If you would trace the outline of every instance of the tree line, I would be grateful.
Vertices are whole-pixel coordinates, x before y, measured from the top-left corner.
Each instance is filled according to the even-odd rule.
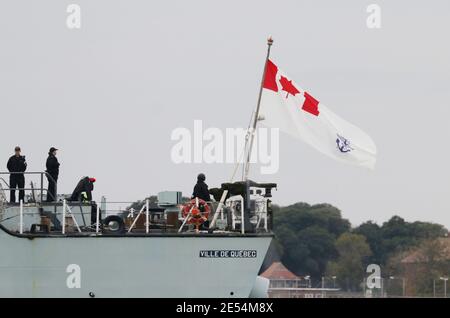
[[[350,291],[361,291],[363,279],[366,275],[366,268],[368,264],[376,264],[380,265],[385,276],[404,275],[401,261],[406,255],[424,244],[431,244],[438,238],[447,237],[448,231],[443,225],[426,222],[408,222],[398,216],[394,216],[380,225],[372,221],[367,221],[356,227],[352,227],[349,221],[343,218],[339,209],[329,204],[320,204],[312,205],[301,202],[286,207],[274,206],[274,231],[276,236],[265,264],[269,263],[275,259],[280,259],[286,267],[299,276],[310,276],[315,284],[321,285],[322,277],[333,278],[340,288]],[[422,294],[425,289],[429,292],[431,279],[423,287]],[[450,269],[441,264],[442,272]],[[415,293],[421,293],[421,288],[417,287]],[[421,286],[420,282],[415,282],[415,286]],[[408,279],[419,279],[417,276]],[[425,267],[425,271],[432,270]]]

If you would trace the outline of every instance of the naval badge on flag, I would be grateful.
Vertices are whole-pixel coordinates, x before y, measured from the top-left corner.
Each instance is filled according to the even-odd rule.
[[[360,129],[344,120],[331,111],[316,98],[296,84],[277,67],[272,61],[268,59],[264,78],[260,112],[264,117],[263,125],[278,128],[294,137],[299,138],[326,155],[340,161],[373,169],[376,161],[376,147],[372,139]]]

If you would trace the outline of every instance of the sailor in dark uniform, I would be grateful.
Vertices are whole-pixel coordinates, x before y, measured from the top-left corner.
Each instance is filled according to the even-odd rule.
[[[94,184],[97,180],[95,178],[91,178],[86,176],[87,177],[84,177],[79,181],[70,198],[69,201],[92,201],[92,192],[94,189]]]
[[[59,174],[59,169],[60,163],[59,163],[57,158],[56,157],[56,153],[58,149],[51,147],[49,151],[48,156],[46,163],[46,168],[48,183],[47,200],[45,201],[50,202],[56,201],[57,191],[57,182]]]
[[[15,154],[9,158],[7,164],[7,168],[10,173],[11,171],[9,182],[10,180],[10,203],[15,203],[15,193],[17,186],[19,189],[19,202],[24,200],[25,193],[24,189],[25,185],[25,178],[23,172],[25,172],[27,165],[25,158],[25,156],[21,156],[21,149],[18,145],[15,149]]]
[[[197,178],[197,182],[195,186],[193,191],[192,198],[198,198],[203,200],[207,202],[211,201],[209,192],[208,187],[208,186],[205,182],[206,178],[204,174],[200,173]]]

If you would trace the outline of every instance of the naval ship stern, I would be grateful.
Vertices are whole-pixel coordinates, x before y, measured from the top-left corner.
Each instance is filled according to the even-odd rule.
[[[123,297],[200,298],[249,297],[256,294],[264,295],[264,291],[254,289],[258,274],[273,237],[272,226],[271,190],[277,186],[271,183],[262,184],[249,181],[222,184],[220,188],[210,190],[216,202],[203,202],[197,199],[182,203],[181,193],[174,191],[159,192],[157,202],[142,201],[140,208],[115,209],[111,207],[125,202],[108,202],[103,197],[101,202],[69,202],[68,196],[60,195],[52,202],[46,202],[46,192],[42,183],[45,172],[27,172],[41,180],[40,187],[31,186],[31,194],[23,202],[12,204],[6,201],[6,191],[10,189],[4,178],[0,178],[0,297]]]

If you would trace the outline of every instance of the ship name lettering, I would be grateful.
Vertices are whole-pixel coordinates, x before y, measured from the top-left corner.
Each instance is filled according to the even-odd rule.
[[[256,258],[257,256],[257,251],[255,250],[201,250],[199,253],[199,257],[202,258]]]

